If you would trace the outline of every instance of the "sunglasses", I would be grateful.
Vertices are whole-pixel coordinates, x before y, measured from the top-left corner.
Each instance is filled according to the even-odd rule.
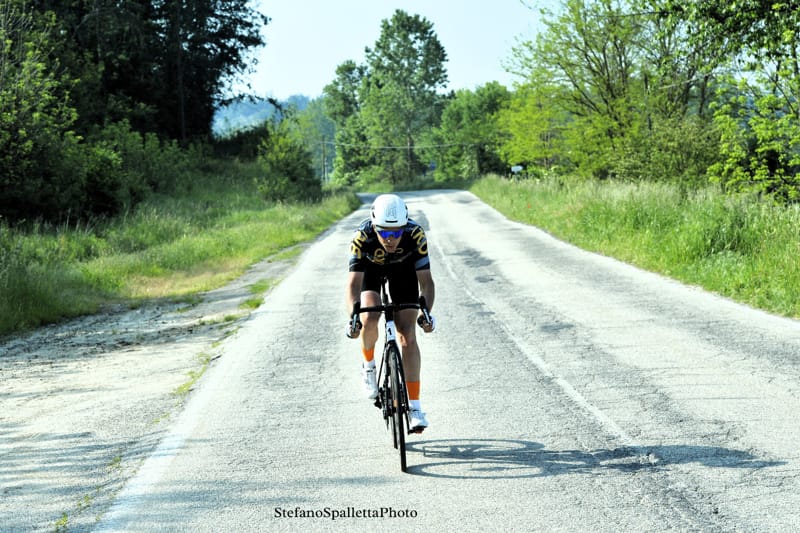
[[[384,239],[390,239],[388,238],[398,239],[403,235],[403,229],[395,230],[386,230],[376,229],[377,233]]]

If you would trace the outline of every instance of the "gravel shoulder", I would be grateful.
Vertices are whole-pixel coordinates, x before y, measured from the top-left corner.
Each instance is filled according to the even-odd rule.
[[[221,288],[199,295],[197,303],[150,302],[136,309],[120,308],[0,339],[0,513],[3,531],[86,531],[92,528],[127,480],[158,443],[182,405],[196,378],[222,354],[216,348],[221,340],[233,333],[249,317],[250,309],[243,303],[253,297],[250,286],[266,280],[275,285],[295,263],[296,254],[287,260],[287,254],[279,254],[252,267],[244,276]]]

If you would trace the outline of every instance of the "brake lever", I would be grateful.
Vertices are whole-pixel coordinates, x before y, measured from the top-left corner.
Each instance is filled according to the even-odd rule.
[[[421,328],[423,321],[429,324],[431,323],[431,319],[426,303],[424,296],[420,296],[419,299],[420,310],[422,314],[417,321]]]
[[[351,331],[355,332],[361,330],[362,326],[360,319],[360,313],[359,315],[360,307],[360,302],[354,302],[353,307],[351,318]]]

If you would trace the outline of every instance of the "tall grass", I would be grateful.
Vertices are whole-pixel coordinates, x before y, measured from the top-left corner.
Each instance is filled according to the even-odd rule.
[[[248,266],[285,248],[310,239],[360,204],[353,194],[330,195],[319,203],[307,204],[266,203],[258,194],[251,179],[241,179],[241,169],[234,172],[238,177],[198,177],[189,191],[179,197],[155,197],[127,215],[110,221],[55,227],[36,225],[24,231],[12,229],[0,222],[0,334],[98,310],[107,303],[122,302],[133,305],[144,298],[162,297],[177,298],[216,287],[244,272]]]
[[[781,206],[753,197],[730,196],[713,189],[687,190],[671,184],[651,183],[581,182],[556,179],[512,181],[494,176],[482,179],[471,186],[473,192],[511,218],[540,227],[560,238],[586,249],[598,252],[721,294],[741,302],[785,316],[800,318],[800,206]]]

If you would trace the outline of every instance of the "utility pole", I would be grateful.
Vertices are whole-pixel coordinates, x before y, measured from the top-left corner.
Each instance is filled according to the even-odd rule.
[[[322,141],[322,159],[321,163],[322,169],[322,179],[323,183],[327,183],[327,169],[326,146],[326,137],[323,136]]]

